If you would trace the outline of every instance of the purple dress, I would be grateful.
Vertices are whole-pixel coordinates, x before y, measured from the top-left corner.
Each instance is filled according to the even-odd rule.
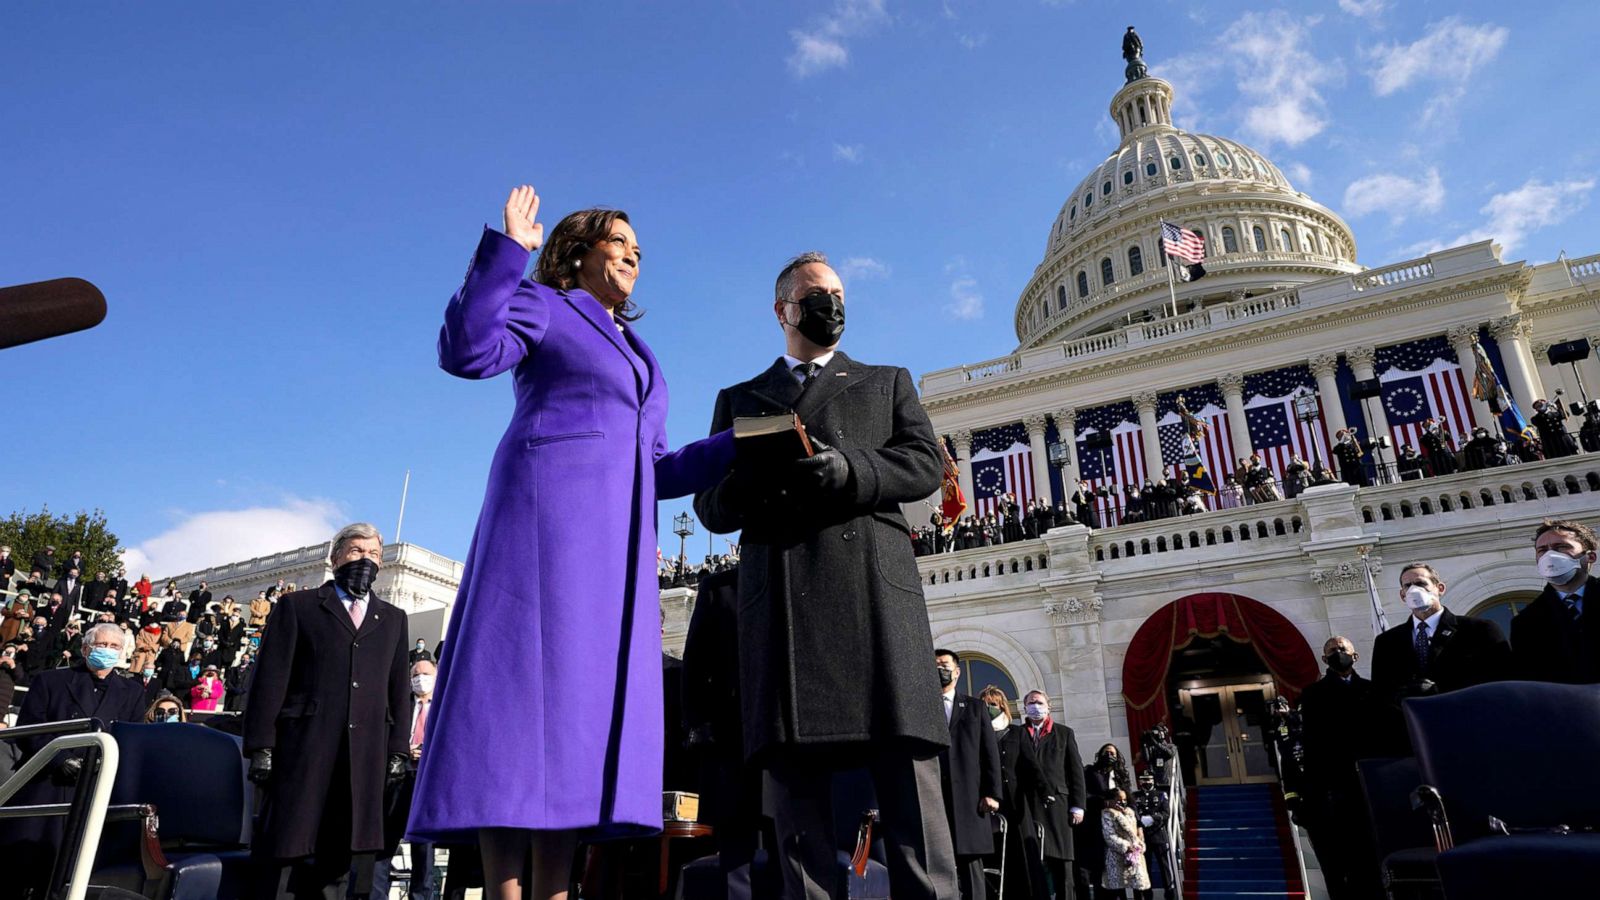
[[[443,646],[407,834],[434,842],[475,842],[478,828],[585,829],[595,838],[635,835],[660,829],[663,752],[662,671],[656,566],[656,498],[687,495],[719,481],[733,459],[732,435],[725,432],[668,453],[663,426],[669,400],[655,356],[625,322],[620,329],[596,300],[581,290],[561,291],[523,279],[530,253],[501,233],[486,229],[464,283],[447,307],[439,344],[440,367],[455,375],[478,379],[514,370],[515,412],[494,456],[484,502]]]

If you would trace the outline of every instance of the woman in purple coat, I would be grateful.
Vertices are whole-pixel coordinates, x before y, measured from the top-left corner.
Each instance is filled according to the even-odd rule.
[[[530,856],[534,897],[563,897],[577,840],[647,835],[661,826],[663,727],[656,549],[656,500],[695,493],[718,482],[733,460],[732,438],[725,432],[669,453],[664,432],[668,392],[655,357],[629,323],[638,317],[629,299],[640,264],[640,247],[625,213],[594,208],[570,214],[555,227],[530,280],[523,277],[531,253],[544,243],[535,191],[522,185],[507,199],[504,233],[486,228],[463,284],[448,305],[439,341],[440,366],[451,374],[477,380],[513,370],[516,410],[493,459],[485,499],[444,643],[409,822],[411,837],[436,843],[480,843],[485,863],[486,898],[520,898]],[[576,695],[592,704],[576,718],[567,700]]]

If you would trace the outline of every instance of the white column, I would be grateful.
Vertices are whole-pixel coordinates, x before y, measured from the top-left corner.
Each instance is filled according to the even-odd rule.
[[[1548,360],[1549,343],[1542,341],[1531,341],[1529,345],[1532,362],[1541,384],[1553,395],[1558,388],[1564,388],[1569,397],[1566,398],[1568,402],[1576,401],[1579,397],[1577,386],[1571,375],[1570,364],[1551,365]]]
[[[1068,461],[1062,472],[1064,497],[1060,498],[1064,503],[1069,499],[1076,488],[1080,475],[1076,434],[1076,408],[1065,408],[1052,413],[1058,432],[1059,439],[1063,442],[1068,452]]]
[[[975,502],[973,490],[973,479],[971,459],[972,431],[963,429],[955,431],[949,436],[954,446],[959,473],[959,484],[969,512],[971,511]]]
[[[1050,488],[1049,472],[1050,468],[1046,443],[1046,416],[1041,413],[1026,416],[1023,420],[1028,437],[1032,458],[1032,466],[1035,489],[1035,496],[1043,499],[1048,502],[1054,503]]]
[[[1491,325],[1491,332],[1499,345],[1507,376],[1507,387],[1526,415],[1535,400],[1545,397],[1543,388],[1532,368],[1522,317],[1518,314],[1497,319]]]
[[[1600,397],[1600,332],[1594,332],[1586,336],[1591,346],[1591,354],[1587,359],[1580,362],[1578,366],[1585,390],[1589,399]],[[1563,364],[1570,372],[1571,364]]]
[[[1476,359],[1474,348],[1477,342],[1478,327],[1474,325],[1465,325],[1452,328],[1448,331],[1447,336],[1469,386],[1468,394],[1476,424],[1493,432],[1498,430],[1495,426],[1495,417],[1487,401],[1475,397],[1470,387],[1474,383],[1476,368]],[[1450,430],[1454,433],[1470,433],[1470,429],[1462,426],[1466,423],[1452,423],[1456,426]]]
[[[1225,403],[1229,425],[1230,447],[1235,460],[1249,457],[1253,449],[1249,437],[1247,420],[1242,395],[1244,378],[1241,374],[1229,372],[1219,377],[1218,381]]]
[[[1341,398],[1338,389],[1336,377],[1338,359],[1337,354],[1329,353],[1312,357],[1309,361],[1309,367],[1317,383],[1317,388],[1321,409],[1329,431],[1329,439],[1339,431],[1347,427]]]
[[[1146,462],[1146,476],[1153,480],[1165,477],[1166,473],[1161,451],[1156,414],[1157,393],[1145,391],[1134,394],[1132,399],[1138,414]]]
[[[1369,346],[1353,347],[1346,353],[1356,380],[1361,381],[1375,378],[1375,347]],[[1359,401],[1366,410],[1366,416],[1371,422],[1372,433],[1360,435],[1365,440],[1374,440],[1379,437],[1389,435],[1390,431],[1381,396]],[[1392,448],[1390,452],[1385,453],[1385,462],[1393,463],[1398,448]],[[1360,423],[1364,429],[1366,423]]]

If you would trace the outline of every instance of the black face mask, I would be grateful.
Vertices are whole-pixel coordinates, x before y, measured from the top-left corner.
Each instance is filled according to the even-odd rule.
[[[352,597],[364,597],[370,589],[379,569],[378,564],[371,559],[361,558],[342,565],[334,572],[335,583]]]
[[[1351,654],[1343,650],[1339,650],[1327,656],[1325,660],[1332,671],[1342,674],[1348,672],[1353,668],[1354,660]]]
[[[801,314],[799,320],[794,326],[800,334],[819,347],[832,347],[839,342],[845,327],[845,314],[843,302],[838,296],[824,292],[814,292],[795,302],[800,306]]]
[[[941,687],[947,687],[954,682],[954,673],[949,670],[942,667],[936,667]]]

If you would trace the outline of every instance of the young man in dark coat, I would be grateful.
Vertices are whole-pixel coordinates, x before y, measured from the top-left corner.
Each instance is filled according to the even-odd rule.
[[[955,896],[954,853],[940,793],[938,754],[950,741],[940,708],[926,605],[900,504],[921,501],[939,488],[945,458],[906,369],[860,364],[836,349],[844,326],[844,287],[821,253],[798,256],[778,275],[773,312],[786,341],[786,354],[759,376],[719,392],[712,433],[728,428],[736,417],[794,414],[805,424],[815,455],[795,460],[740,458],[724,481],[695,497],[695,510],[710,530],[721,533],[742,529],[738,614],[742,718],[747,755],[766,766],[765,792],[780,840],[779,858],[789,900],[843,896],[844,884],[835,854],[830,789],[834,771],[866,766],[877,790],[892,890],[897,900]]]
[[[243,753],[250,759],[249,778],[264,788],[265,798],[251,850],[259,867],[255,897],[344,897],[352,862],[358,874],[354,889],[359,897],[369,890],[373,854],[384,847],[384,784],[404,779],[408,766],[411,699],[405,614],[370,590],[382,560],[382,540],[374,526],[361,523],[343,528],[332,542],[334,578],[318,589],[293,592],[280,597],[262,640],[244,723]]]
[[[1055,900],[1074,900],[1073,862],[1076,857],[1072,827],[1083,824],[1086,799],[1084,769],[1073,729],[1051,719],[1049,698],[1043,691],[1035,690],[1024,696],[1025,739],[1032,743],[1042,780],[1042,789],[1026,796],[1027,815],[1022,836],[1030,858],[1042,857],[1055,891]],[[1035,836],[1042,827],[1042,848]]]
[[[1401,600],[1412,613],[1404,621],[1375,637],[1373,650],[1372,681],[1375,700],[1380,710],[1383,755],[1404,756],[1411,752],[1399,703],[1404,697],[1437,694],[1510,677],[1511,649],[1499,626],[1490,620],[1456,615],[1441,604],[1447,587],[1430,565],[1419,562],[1406,565],[1400,572]]]
[[[992,815],[1000,810],[1001,776],[998,745],[986,704],[957,691],[961,675],[960,658],[954,651],[941,648],[934,651],[934,660],[939,672],[942,706],[949,725],[950,745],[939,757],[945,809],[956,856],[959,891],[962,900],[985,900],[982,858],[994,852]]]
[[[1535,534],[1535,552],[1539,573],[1548,582],[1541,595],[1517,614],[1511,624],[1514,673],[1519,679],[1576,684],[1600,683],[1600,580],[1592,575],[1597,556],[1597,540],[1594,530],[1579,522],[1559,520],[1542,523]]]

